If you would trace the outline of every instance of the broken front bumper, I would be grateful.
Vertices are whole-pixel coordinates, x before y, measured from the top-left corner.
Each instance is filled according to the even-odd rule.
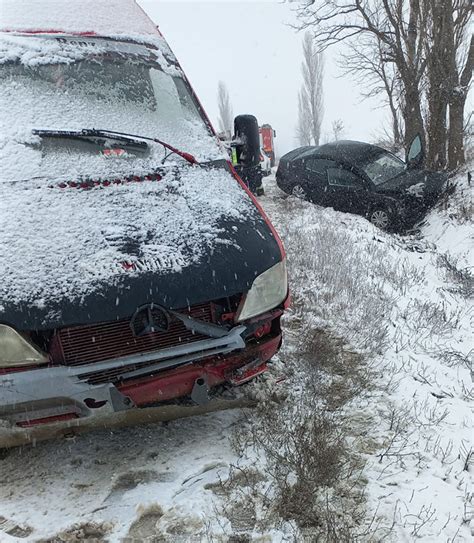
[[[260,339],[245,340],[248,327],[242,325],[229,329],[203,322],[201,332],[206,334],[206,339],[157,351],[144,353],[96,363],[72,366],[53,366],[0,374],[0,424],[3,420],[3,434],[7,424],[10,428],[56,425],[60,422],[67,428],[83,426],[84,421],[129,411],[138,411],[136,408],[189,396],[196,404],[204,404],[207,400],[207,393],[210,388],[222,383],[240,384],[266,370],[265,362],[278,350],[282,338],[278,325],[271,334]],[[116,371],[120,368],[120,379],[110,382],[103,382],[108,371]],[[184,324],[196,328],[196,321],[192,319]],[[0,446],[6,446],[2,441],[0,431]]]

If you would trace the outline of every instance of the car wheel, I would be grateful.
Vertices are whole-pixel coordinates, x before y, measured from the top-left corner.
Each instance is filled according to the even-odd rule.
[[[383,230],[389,229],[392,225],[392,215],[387,209],[378,207],[371,210],[369,214],[369,218],[370,222],[379,228]]]
[[[292,190],[292,195],[299,198],[304,199],[306,198],[306,193],[302,187],[300,186],[302,185],[295,185]]]

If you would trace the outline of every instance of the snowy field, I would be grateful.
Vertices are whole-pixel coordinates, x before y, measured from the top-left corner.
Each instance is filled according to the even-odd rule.
[[[420,230],[407,236],[387,235],[359,217],[323,209],[280,193],[272,176],[266,179],[266,194],[260,201],[284,239],[287,249],[293,304],[285,319],[285,344],[268,374],[240,392],[262,400],[257,409],[225,412],[158,425],[89,434],[67,441],[46,443],[5,453],[0,460],[0,542],[147,541],[152,542],[245,541],[374,541],[468,542],[474,537],[473,464],[473,344],[470,332],[473,317],[472,242],[472,188],[461,173],[455,194],[427,217]]]

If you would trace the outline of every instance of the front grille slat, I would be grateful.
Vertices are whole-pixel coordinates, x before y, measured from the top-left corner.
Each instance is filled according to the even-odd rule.
[[[63,355],[61,362],[66,365],[75,365],[90,364],[115,358],[158,350],[197,341],[205,337],[187,329],[182,322],[172,316],[168,332],[155,332],[139,337],[134,336],[130,324],[130,318],[116,321],[62,329],[57,332],[57,339]],[[207,322],[212,322],[212,316],[211,303],[196,306],[179,311],[179,312]],[[117,372],[112,372],[112,376]]]
[[[145,346],[143,345],[130,346],[129,348],[119,347],[115,346],[104,349],[103,348],[92,351],[93,350],[80,350],[80,353],[68,360],[69,357],[65,356],[66,363],[72,364],[76,363],[81,364],[101,361],[114,358],[118,358],[122,356],[131,355],[139,353],[152,351],[196,341],[203,339],[203,336],[194,335],[187,337],[183,337],[179,340],[174,342],[163,342]],[[68,349],[64,348],[67,354]]]
[[[183,331],[178,331],[168,335],[157,336],[152,339],[145,339],[145,337],[133,338],[137,340],[135,342],[132,338],[124,341],[124,333],[105,335],[93,335],[88,338],[82,338],[78,340],[74,338],[62,342],[64,346],[72,345],[84,347],[88,345],[92,347],[98,344],[99,345],[104,341],[113,342],[118,341],[122,344],[131,344],[135,345],[140,344],[148,344],[158,343],[162,341],[169,341],[173,342],[183,335]]]
[[[62,341],[62,345],[66,348],[70,346],[76,348],[88,348],[95,349],[105,341],[110,342],[120,342],[121,345],[130,347],[144,345],[148,344],[153,345],[161,343],[174,343],[180,339],[183,335],[183,331],[180,331],[167,335],[158,336],[152,339],[136,338],[139,341],[134,341],[133,339],[123,342],[123,333],[111,335],[92,336],[89,338],[82,338],[79,340],[72,339],[67,341]]]
[[[183,336],[183,330],[174,331],[168,334],[159,332],[152,334],[148,334],[153,338],[147,338],[147,336],[135,337],[129,332],[125,330],[119,333],[103,334],[98,335],[93,334],[88,337],[81,336],[81,338],[77,339],[73,336],[62,341],[63,346],[77,346],[84,347],[89,346],[92,348],[106,341],[110,343],[117,341],[122,345],[153,344],[163,342],[173,342]]]

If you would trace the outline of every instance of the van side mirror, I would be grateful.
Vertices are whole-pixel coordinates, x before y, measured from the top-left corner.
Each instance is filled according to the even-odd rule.
[[[421,137],[418,133],[412,141],[409,148],[406,158],[407,169],[415,169],[421,167],[424,159],[424,151]]]
[[[236,144],[238,161],[243,167],[253,167],[260,164],[260,143],[258,122],[255,116],[251,115],[238,115],[234,120],[234,139]]]

